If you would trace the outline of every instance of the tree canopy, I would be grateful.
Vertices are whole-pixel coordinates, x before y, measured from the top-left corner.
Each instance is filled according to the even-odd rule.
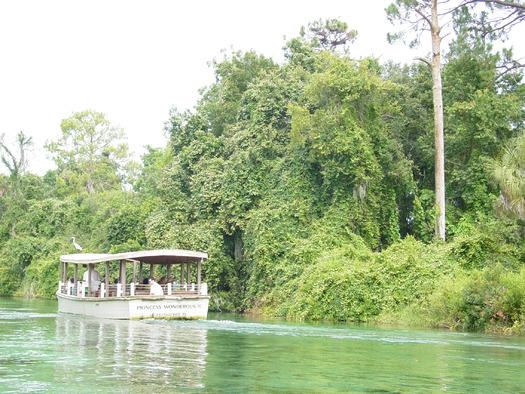
[[[76,113],[61,122],[62,136],[56,141],[47,142],[46,147],[57,167],[57,179],[66,187],[78,191],[83,190],[89,193],[120,188],[123,177],[127,175],[124,171],[131,161],[127,145],[123,142],[124,136],[123,130],[119,127],[111,125],[104,114],[95,111],[90,110]]]

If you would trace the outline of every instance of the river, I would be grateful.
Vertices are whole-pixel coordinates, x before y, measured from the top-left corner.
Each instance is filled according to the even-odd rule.
[[[259,320],[230,315],[210,314],[207,321],[113,321],[58,314],[56,301],[0,299],[0,393],[7,393],[322,393],[429,393],[442,392],[465,393],[525,393],[525,338],[429,330],[382,328],[359,325],[298,323],[275,320]]]

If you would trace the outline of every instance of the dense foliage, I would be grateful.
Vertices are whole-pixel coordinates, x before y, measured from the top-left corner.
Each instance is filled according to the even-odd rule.
[[[443,71],[447,197],[447,243],[434,242],[432,83],[429,69],[424,64],[382,64],[376,59],[352,59],[350,46],[344,51],[321,46],[323,24],[318,21],[310,32],[287,42],[284,61],[282,65],[254,52],[236,52],[212,63],[217,81],[205,89],[193,112],[173,109],[165,126],[170,140],[164,149],[148,148],[141,165],[125,160],[127,147],[120,142],[121,133],[100,114],[92,111],[77,113],[62,122],[63,137],[47,145],[58,167],[41,178],[30,173],[0,175],[0,296],[18,295],[52,297],[58,280],[58,255],[74,251],[69,239],[74,236],[86,251],[104,252],[158,248],[180,248],[206,251],[210,257],[203,272],[212,296],[212,309],[259,313],[303,319],[350,321],[394,321],[470,330],[500,329],[522,331],[525,327],[525,280],[522,215],[499,209],[498,198],[505,182],[505,173],[495,174],[504,154],[523,141],[525,92],[519,69],[500,74],[501,56],[486,42],[463,33],[451,45]],[[355,32],[345,33],[346,24],[329,21],[334,34],[347,46],[355,37]]]

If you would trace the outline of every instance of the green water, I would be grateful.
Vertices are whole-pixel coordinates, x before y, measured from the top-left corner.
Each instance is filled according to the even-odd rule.
[[[525,393],[525,338],[432,331],[388,329],[344,325],[305,324],[276,321],[258,321],[252,319],[210,314],[207,321],[180,322],[170,321],[113,321],[58,314],[54,301],[25,301],[0,298],[0,393],[183,393],[187,392],[204,393],[350,393],[354,392],[417,393],[451,392],[458,393]]]

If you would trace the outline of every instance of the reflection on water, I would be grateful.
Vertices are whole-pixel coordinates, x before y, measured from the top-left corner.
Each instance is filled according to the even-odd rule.
[[[456,392],[516,393],[525,391],[525,338],[418,330],[383,329],[374,327],[328,324],[304,324],[281,321],[264,321],[224,315],[209,315],[208,321],[122,321],[104,320],[56,313],[56,302],[10,300],[0,299],[0,393],[81,393],[85,392],[124,393],[180,393],[184,392],[217,393],[287,392],[298,393],[331,393],[388,392],[411,393]]]
[[[167,391],[174,392],[202,391],[206,356],[206,329],[188,327],[180,328],[165,326],[146,321],[124,321],[92,318],[54,313],[40,313],[36,310],[15,302],[15,308],[5,307],[6,301],[0,299],[0,393],[41,392],[80,392],[135,393]]]
[[[145,386],[149,390],[158,387],[168,386],[172,388],[196,388],[203,387],[202,380],[205,368],[206,350],[206,330],[195,328],[179,328],[160,325],[145,321],[127,321],[87,318],[78,316],[58,315],[56,319],[56,338],[62,339],[63,362],[59,363],[55,368],[58,376],[62,376],[66,379],[74,378],[77,382],[82,380],[86,372],[97,375],[99,381],[119,382],[120,389],[136,390],[141,386]],[[87,381],[93,380],[88,377]]]

